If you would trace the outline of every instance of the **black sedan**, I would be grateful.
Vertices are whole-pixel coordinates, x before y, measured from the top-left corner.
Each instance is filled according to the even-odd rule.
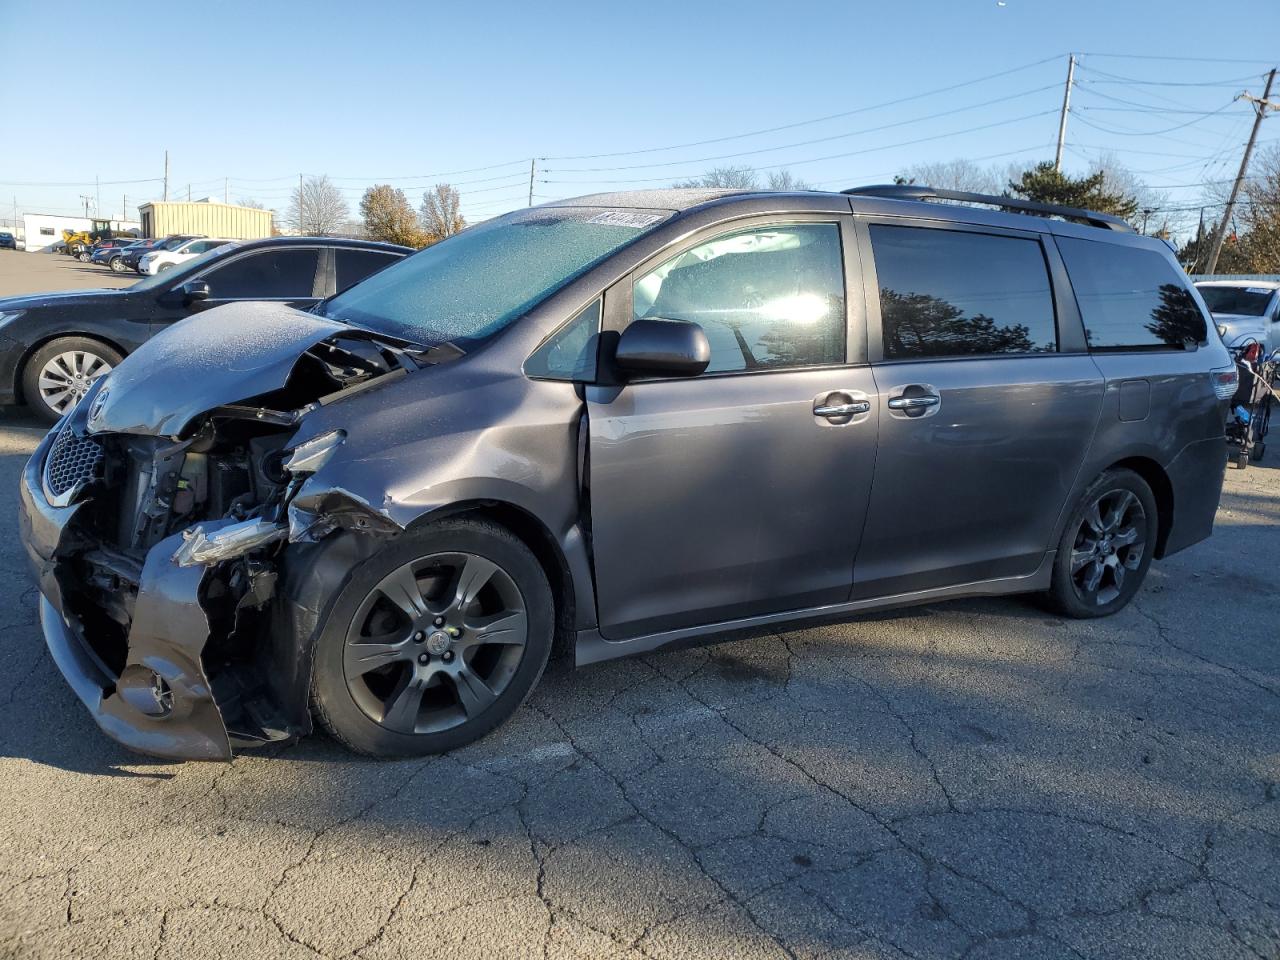
[[[92,383],[150,337],[191,313],[233,301],[271,301],[305,308],[352,285],[414,251],[410,248],[375,242],[330,238],[291,237],[230,243],[186,263],[122,289],[77,290],[0,299],[0,403],[24,402],[49,423],[58,419],[82,397]]]

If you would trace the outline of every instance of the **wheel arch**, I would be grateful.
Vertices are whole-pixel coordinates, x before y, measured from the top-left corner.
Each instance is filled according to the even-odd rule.
[[[23,381],[27,366],[34,354],[47,344],[60,339],[77,338],[91,340],[102,344],[112,349],[123,357],[127,357],[130,351],[117,341],[99,334],[76,331],[59,331],[45,335],[33,343],[25,350],[14,368],[13,376],[14,380],[13,388],[15,401],[24,405],[28,402],[24,394]]]
[[[1130,456],[1112,463],[1107,469],[1127,469],[1139,475],[1149,486],[1156,501],[1157,511],[1157,541],[1153,556],[1158,559],[1164,556],[1172,527],[1174,512],[1174,492],[1172,483],[1165,469],[1154,459],[1144,456]]]

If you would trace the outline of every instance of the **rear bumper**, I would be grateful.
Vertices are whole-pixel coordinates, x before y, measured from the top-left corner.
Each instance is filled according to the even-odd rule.
[[[1188,444],[1166,468],[1173,494],[1173,515],[1170,530],[1161,556],[1166,557],[1206,539],[1212,534],[1214,520],[1219,506],[1226,465],[1226,448],[1224,440],[1220,436]]]
[[[79,506],[55,507],[44,496],[40,474],[53,434],[43,440],[24,470],[20,486],[20,533],[28,563],[40,589],[40,621],[51,657],[101,729],[113,739],[138,752],[169,759],[230,760],[232,748],[199,656],[208,638],[209,626],[198,598],[206,567],[178,567],[170,560],[181,539],[179,535],[160,542],[147,555],[128,639],[126,666],[116,676],[96,653],[84,626],[64,597],[72,575],[63,555],[77,537],[71,525]]]

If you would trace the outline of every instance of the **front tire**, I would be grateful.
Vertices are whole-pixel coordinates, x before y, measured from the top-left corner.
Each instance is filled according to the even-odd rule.
[[[115,257],[110,260],[108,265],[112,272],[119,273],[124,273],[127,269],[122,257]]]
[[[1112,615],[1125,607],[1140,588],[1151,562],[1158,535],[1157,505],[1150,487],[1142,477],[1128,469],[1118,468],[1105,471],[1085,490],[1067,522],[1057,550],[1047,600],[1053,609],[1072,618],[1084,619]]]
[[[35,414],[47,423],[54,423],[79,402],[95,381],[120,363],[123,358],[118,351],[97,340],[83,337],[63,337],[52,340],[38,348],[28,359],[23,369],[22,382],[25,401]]]
[[[554,603],[545,573],[528,547],[502,527],[482,520],[445,520],[396,538],[357,568],[334,601],[318,634],[312,681],[312,704],[317,718],[334,738],[356,752],[379,757],[418,756],[452,750],[481,738],[507,720],[530,694],[547,664],[554,633]]]

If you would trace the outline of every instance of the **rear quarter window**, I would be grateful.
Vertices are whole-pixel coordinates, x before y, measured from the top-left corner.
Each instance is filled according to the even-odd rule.
[[[1207,323],[1188,287],[1187,278],[1158,252],[1129,245],[1061,237],[1056,241],[1063,256],[1085,327],[1089,348],[1098,351],[1177,349],[1207,341]]]

